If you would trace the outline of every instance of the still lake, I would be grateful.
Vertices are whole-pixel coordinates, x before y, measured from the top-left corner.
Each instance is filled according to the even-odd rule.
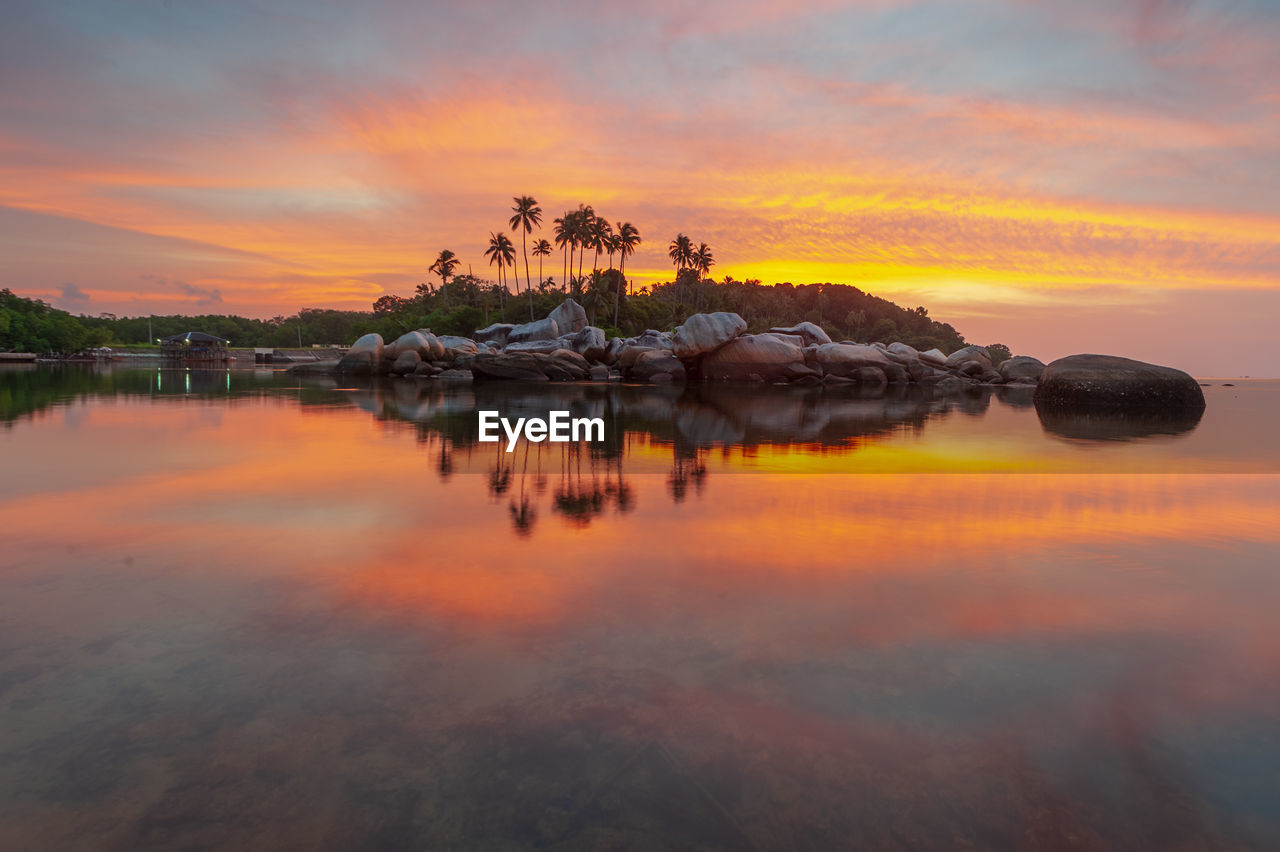
[[[151,368],[0,367],[0,849],[391,848],[1280,848],[1280,381],[1207,379],[1204,417],[1125,421],[1039,417],[1027,393],[1009,389],[942,401],[906,392],[866,398],[854,390],[467,385],[411,380],[348,384],[263,370],[180,371]],[[476,409],[516,417],[562,409],[606,419],[606,442],[596,445],[476,443]]]

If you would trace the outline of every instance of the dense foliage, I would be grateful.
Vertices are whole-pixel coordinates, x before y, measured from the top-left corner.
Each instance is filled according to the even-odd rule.
[[[43,302],[17,296],[6,288],[0,291],[0,351],[34,352],[39,354],[54,353],[70,354],[88,346],[100,345],[110,338],[109,332],[92,330],[67,312],[55,309]]]

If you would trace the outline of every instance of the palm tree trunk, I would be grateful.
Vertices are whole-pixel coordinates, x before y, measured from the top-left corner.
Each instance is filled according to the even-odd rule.
[[[569,244],[566,240],[563,249],[562,286],[562,290],[567,293],[568,287],[569,250]]]
[[[620,257],[619,272],[619,279],[617,287],[615,291],[615,308],[613,324],[614,329],[618,327],[619,310],[620,300],[620,294],[625,283],[625,254]]]
[[[522,227],[521,231],[522,237],[522,252],[523,250],[526,269],[526,286],[529,295],[530,311],[530,320],[533,321],[533,302],[531,288],[531,282],[526,242],[527,238],[527,233]]]
[[[582,278],[582,268],[583,260],[585,253],[585,246],[581,246],[579,250],[579,257],[578,278],[580,285]]]

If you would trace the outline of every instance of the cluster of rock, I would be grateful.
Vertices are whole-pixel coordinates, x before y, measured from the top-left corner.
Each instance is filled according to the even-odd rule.
[[[823,329],[810,321],[751,335],[739,314],[723,312],[694,314],[672,332],[649,330],[635,337],[607,339],[603,330],[589,325],[585,309],[569,298],[544,319],[524,324],[497,323],[476,331],[472,337],[438,336],[427,329],[412,331],[387,344],[375,333],[359,338],[334,369],[338,372],[422,376],[449,380],[498,379],[524,381],[598,381],[619,380],[657,384],[688,381],[787,384],[849,384],[872,388],[909,384],[929,386],[946,395],[981,385],[1037,385],[1036,399],[1071,404],[1086,402],[1203,406],[1203,396],[1194,380],[1180,371],[1109,356],[1071,356],[1047,366],[1033,357],[1015,356],[995,365],[987,348],[969,345],[947,355],[936,349],[920,351],[904,343],[833,342]]]
[[[493,324],[468,338],[433,334],[428,328],[412,331],[387,344],[376,333],[359,338],[336,366],[337,372],[429,376],[447,380],[500,379],[527,381],[621,380],[654,383],[705,381],[815,384],[825,382],[878,386],[907,383],[938,384],[946,391],[978,384],[1034,383],[1045,366],[1033,358],[1019,357],[994,367],[988,351],[973,345],[946,356],[937,349],[921,352],[905,344],[834,342],[818,325],[809,322],[748,335],[746,322],[735,313],[696,314],[672,332],[649,330],[635,337],[607,339],[603,330],[589,325],[584,309],[570,298],[543,320],[522,324]]]

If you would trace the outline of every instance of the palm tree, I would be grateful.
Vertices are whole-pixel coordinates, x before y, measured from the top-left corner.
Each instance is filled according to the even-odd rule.
[[[690,238],[683,233],[679,233],[675,239],[670,243],[668,255],[676,266],[678,272],[691,265],[694,252]]]
[[[605,249],[612,232],[612,227],[606,219],[598,217],[593,217],[589,231],[590,245],[595,249],[595,255],[593,261],[593,272],[598,272],[598,258],[601,251]]]
[[[582,266],[584,254],[583,249],[591,245],[594,222],[596,218],[593,208],[589,205],[585,206],[580,204],[574,215],[574,243],[579,249],[579,257],[578,280],[582,281]]]
[[[438,274],[442,280],[442,295],[447,305],[447,279],[452,276],[454,269],[461,263],[453,251],[445,249],[441,251],[434,263],[429,268],[429,272]]]
[[[527,235],[532,232],[534,226],[541,226],[542,209],[538,206],[536,200],[527,195],[519,197],[512,197],[516,205],[512,208],[515,214],[508,220],[512,231],[521,230],[522,246],[526,269],[526,287],[529,293],[530,313],[530,319],[533,320],[533,304],[527,247]]]
[[[552,245],[544,238],[538,240],[535,244],[532,251],[533,255],[539,257],[540,283],[540,293],[544,285],[543,270],[543,259],[551,254],[552,250]]]
[[[616,237],[620,259],[619,265],[620,281],[618,289],[615,293],[615,302],[614,327],[618,327],[620,293],[625,284],[625,262],[628,257],[633,254],[636,248],[642,241],[640,234],[633,224],[629,222],[618,222]]]
[[[715,263],[712,252],[707,244],[704,241],[693,254],[692,259],[692,266],[700,272],[701,276],[706,276],[711,268]]]
[[[506,266],[515,266],[514,245],[504,232],[491,233],[489,247],[484,254],[490,258],[490,265],[497,265],[500,291],[500,297],[507,291],[503,283],[503,272]],[[504,322],[505,320],[505,307],[504,309]]]

